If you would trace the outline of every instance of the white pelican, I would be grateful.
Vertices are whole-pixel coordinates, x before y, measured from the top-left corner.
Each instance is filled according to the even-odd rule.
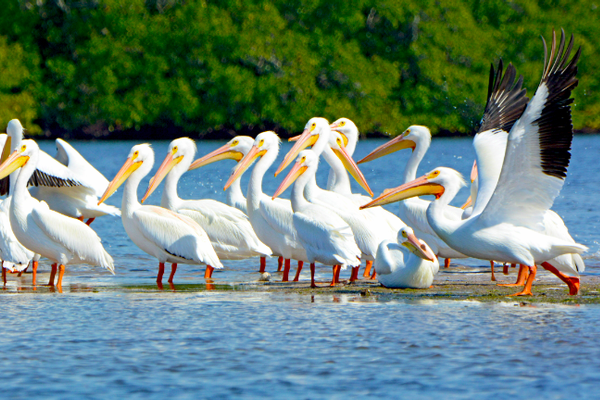
[[[295,259],[303,262],[307,260],[306,252],[298,240],[296,231],[293,222],[293,214],[291,203],[274,200],[262,192],[262,181],[265,173],[277,158],[280,142],[279,137],[272,130],[258,134],[252,147],[245,157],[240,161],[224,187],[225,190],[237,179],[241,176],[244,172],[255,160],[259,158],[252,172],[248,188],[247,199],[248,216],[251,224],[259,239],[269,247],[275,255],[282,256],[286,261],[283,277],[283,281],[287,281],[290,267],[288,260]],[[294,280],[298,280],[298,273]]]
[[[137,191],[140,182],[150,171],[154,163],[154,152],[148,143],[133,146],[123,166],[110,183],[99,202],[103,202],[115,192],[119,186],[127,180],[124,189],[121,208],[123,225],[130,239],[141,249],[159,260],[159,271],[157,277],[157,284],[161,287],[165,261],[173,264],[168,282],[172,283],[178,264],[207,264],[206,278],[210,277],[213,269],[223,267],[213,248],[205,231],[194,221],[188,217],[158,206],[142,205],[138,202]]]
[[[207,234],[216,253],[220,260],[237,260],[260,256],[270,256],[273,252],[257,238],[246,214],[236,208],[211,199],[195,200],[184,200],[179,197],[177,191],[177,185],[180,178],[189,168],[194,158],[196,151],[196,144],[190,138],[179,138],[171,142],[165,159],[150,182],[149,186],[141,202],[145,200],[158,186],[166,176],[161,202],[161,206],[165,208],[187,216],[197,222]]]
[[[221,147],[200,158],[192,163],[188,170],[193,170],[220,160],[229,159],[235,160],[239,163],[242,159],[250,150],[254,143],[254,139],[248,136],[238,135]],[[227,204],[238,209],[248,216],[247,207],[247,201],[241,189],[241,182],[242,174],[234,181],[226,191],[226,198]],[[259,272],[264,273],[266,265],[266,257],[261,256]],[[283,257],[279,255],[278,264],[278,271],[281,271],[283,264]],[[286,207],[290,206],[289,200],[278,199],[282,205]],[[230,173],[234,173],[237,166],[236,164]],[[289,259],[286,264],[289,264]]]
[[[27,189],[27,183],[36,170],[36,166],[40,153],[38,145],[33,140],[23,140],[19,149],[15,150],[0,166],[0,178],[5,177],[21,167],[19,176],[13,186],[12,200],[10,202],[9,216],[12,229],[19,242],[28,249],[49,259],[55,263],[50,284],[54,284],[55,265],[59,264],[59,275],[57,285],[58,290],[62,293],[62,280],[66,264],[86,263],[103,267],[114,273],[113,259],[104,249],[98,236],[90,227],[78,220],[50,210],[45,202],[41,202],[33,198]]]
[[[424,289],[429,288],[432,284],[434,277],[439,270],[439,264],[435,255],[427,244],[415,236],[413,230],[409,227],[404,227],[398,233],[397,241],[387,240],[382,242],[379,246],[376,259],[375,258],[374,267],[377,273],[377,279],[382,285],[388,288],[411,288]]]
[[[340,265],[343,270],[348,266],[354,267],[360,264],[361,251],[356,244],[352,230],[341,217],[331,212],[331,209],[307,201],[304,196],[305,185],[315,176],[318,163],[318,156],[313,150],[304,150],[298,155],[298,159],[273,196],[274,199],[295,181],[291,195],[292,207],[294,211],[293,220],[300,241],[306,251],[311,271],[311,287],[316,287],[314,279],[316,261],[331,266]],[[335,282],[335,275],[332,284]]]
[[[308,201],[331,207],[352,227],[358,245],[367,261],[367,273],[375,257],[379,243],[385,239],[395,238],[398,232],[405,224],[394,214],[380,207],[370,210],[364,215],[356,207],[364,203],[365,196],[351,194],[343,195],[330,191],[312,189],[317,188],[316,183],[307,184],[305,195]],[[350,172],[357,181],[367,192],[372,193],[363,176],[345,150],[342,143],[337,143],[331,138],[332,133],[328,121],[323,118],[316,117],[310,119],[293,147],[286,156],[277,171],[277,174],[286,167],[301,150],[312,145],[312,150],[318,155],[322,155],[341,181],[344,178],[349,186],[349,181],[344,171],[344,167]],[[362,219],[362,221],[353,222],[346,216],[354,216]],[[351,281],[358,271],[354,268]],[[347,198],[351,202],[343,202],[343,197]],[[360,233],[359,228],[365,233]],[[335,152],[331,147],[335,147]],[[366,221],[369,226],[365,226]]]
[[[408,148],[412,149],[412,153],[406,165],[402,180],[405,184],[415,179],[418,167],[430,146],[431,142],[431,134],[428,128],[424,126],[414,125],[408,128],[400,135],[374,150],[368,155],[358,162],[358,164],[370,161],[399,150]],[[426,216],[426,211],[430,201],[416,197],[408,199],[399,203],[399,216],[409,226],[413,228],[417,236],[429,244],[436,255],[445,259],[445,268],[449,267],[450,259],[467,258],[464,254],[448,246],[435,232],[428,223]],[[444,210],[448,218],[455,219],[460,219],[463,212],[461,208],[449,206]],[[333,129],[340,130],[339,126]]]
[[[207,165],[220,160],[232,159],[238,162],[248,153],[254,143],[254,139],[248,136],[238,135],[219,148],[193,162],[190,166],[188,170],[193,170]],[[230,186],[226,191],[226,201],[228,205],[238,209],[247,215],[247,202],[241,188],[241,175]],[[233,173],[238,163],[230,172]]]
[[[31,192],[34,197],[47,203],[51,209],[75,218],[88,219],[88,224],[92,222],[94,218],[104,215],[120,215],[120,211],[116,207],[104,204],[98,205],[98,199],[102,194],[108,184],[107,180],[74,149],[63,140],[57,139],[56,143],[60,162],[41,150],[39,154],[39,159],[37,167],[28,183],[32,187]],[[9,137],[5,146],[13,150],[20,148],[20,144],[23,139],[23,127],[17,118],[8,122],[7,131]],[[7,193],[8,181],[4,181],[1,194]]]
[[[543,222],[545,214],[562,188],[570,158],[570,148],[573,135],[570,110],[571,92],[578,82],[576,75],[580,50],[568,61],[573,44],[573,36],[565,51],[564,31],[557,51],[554,31],[550,57],[544,44],[546,53],[544,69],[541,82],[534,96],[519,119],[510,130],[504,161],[498,182],[483,211],[478,214],[475,209],[470,219],[457,221],[446,218],[443,212],[448,203],[448,199],[465,183],[455,172],[445,168],[438,168],[420,178],[385,193],[366,206],[383,204],[423,194],[435,194],[437,199],[428,206],[427,218],[435,232],[451,246],[467,255],[482,259],[491,259],[522,264],[528,267],[530,272],[524,289],[514,295],[531,295],[531,287],[539,264],[561,278],[569,287],[570,294],[576,294],[579,289],[579,278],[565,276],[557,270],[548,267],[546,261],[567,253],[581,253],[586,250],[585,246],[545,234]],[[480,191],[487,184],[480,173]],[[482,161],[481,155],[477,153],[477,163],[480,169]]]

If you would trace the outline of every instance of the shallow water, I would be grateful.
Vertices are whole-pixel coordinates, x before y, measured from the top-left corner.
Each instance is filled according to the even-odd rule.
[[[598,349],[600,306],[553,306],[518,307],[519,303],[490,304],[444,301],[400,301],[390,296],[311,295],[239,290],[244,287],[232,284],[256,281],[258,260],[225,262],[226,269],[214,273],[216,288],[232,290],[207,291],[203,277],[204,267],[181,265],[175,278],[177,291],[158,291],[154,283],[158,264],[129,241],[119,218],[101,217],[92,224],[116,262],[116,276],[88,266],[67,267],[61,295],[40,287],[37,293],[17,290],[31,277],[11,278],[5,291],[0,294],[3,306],[0,363],[4,396],[14,398],[48,397],[59,398],[127,398],[255,397],[328,398],[400,396],[415,398],[530,397],[541,394],[544,398],[592,397],[600,370]],[[586,258],[587,274],[598,274],[599,245],[596,239],[600,217],[595,197],[600,178],[588,172],[595,170],[600,136],[576,136],[573,146],[573,158],[566,185],[554,208],[564,219],[574,239],[590,247]],[[184,175],[179,188],[182,198],[212,198],[224,201],[223,186],[233,165],[233,161],[216,163]],[[456,168],[468,177],[474,156],[470,138],[434,139],[419,174],[441,165]],[[110,180],[125,161],[132,142],[70,142]],[[398,184],[408,150],[360,166],[375,193]],[[361,158],[384,141],[372,140],[360,142],[354,159]],[[282,179],[267,175],[263,190],[272,194]],[[166,154],[168,142],[155,142],[157,167]],[[198,142],[199,155],[205,155],[223,142]],[[318,268],[318,280],[330,277],[330,268]],[[107,201],[119,207],[122,189]],[[54,143],[42,141],[41,147],[54,155]],[[324,185],[327,170],[323,164],[317,181]],[[160,188],[146,203],[159,204]],[[459,205],[469,196],[464,189],[454,203]],[[486,265],[478,260],[460,260],[466,265]],[[277,262],[271,258],[267,269],[272,271]],[[139,191],[140,196],[147,187],[148,176]],[[291,146],[285,142],[279,159]],[[40,269],[49,270],[48,262],[42,262]]]

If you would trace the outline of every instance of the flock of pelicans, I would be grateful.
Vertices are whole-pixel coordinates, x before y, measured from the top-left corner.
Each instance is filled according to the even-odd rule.
[[[357,281],[361,260],[366,260],[365,277],[377,278],[385,287],[429,288],[438,269],[438,257],[447,259],[472,257],[490,261],[493,269],[494,261],[521,265],[517,282],[508,286],[525,286],[516,295],[530,295],[538,264],[567,283],[571,295],[579,293],[579,274],[585,267],[580,255],[587,248],[574,242],[560,217],[550,209],[563,184],[570,159],[570,148],[573,136],[571,120],[571,93],[578,83],[576,76],[580,49],[569,61],[574,39],[565,47],[564,31],[557,49],[554,32],[549,56],[544,42],[545,60],[541,83],[530,102],[513,66],[491,68],[487,102],[480,130],[474,138],[476,160],[471,174],[471,200],[461,208],[448,205],[465,183],[459,172],[441,166],[417,179],[416,171],[432,140],[427,127],[411,126],[404,133],[378,148],[358,163],[366,162],[402,149],[413,149],[400,186],[386,191],[376,199],[351,192],[349,172],[372,197],[371,190],[352,157],[358,138],[358,129],[352,121],[343,117],[330,125],[324,118],[311,118],[274,175],[294,163],[273,196],[262,192],[262,179],[279,154],[280,138],[272,131],[263,132],[254,139],[238,135],[222,147],[193,162],[197,148],[190,138],[172,140],[168,154],[158,169],[140,203],[137,194],[138,185],[154,166],[154,153],[149,144],[134,145],[121,169],[110,183],[65,141],[57,140],[58,155],[55,159],[42,152],[33,140],[23,140],[23,128],[16,118],[8,123],[0,171],[0,192],[9,194],[0,206],[0,248],[5,284],[7,271],[18,272],[32,265],[35,286],[37,262],[42,255],[53,262],[49,285],[53,285],[57,271],[59,292],[66,264],[86,263],[103,267],[114,273],[113,260],[89,225],[98,215],[120,215],[127,234],[138,247],[159,260],[158,282],[160,286],[166,262],[172,264],[169,280],[171,284],[178,264],[206,264],[205,279],[210,279],[214,268],[222,268],[221,260],[261,257],[260,270],[264,273],[266,256],[278,256],[284,282],[289,280],[290,260],[298,260],[296,282],[305,261],[310,264],[311,286],[315,287],[315,262],[334,267],[331,285],[339,283],[340,269],[352,268],[350,281]],[[177,193],[177,181],[185,172],[225,158],[238,161],[226,183],[227,205],[214,200],[182,200]],[[321,155],[331,168],[326,190],[317,186],[315,175]],[[165,180],[160,206],[140,204]],[[103,203],[124,184],[121,210]],[[240,185],[241,175],[255,162],[245,198]],[[399,202],[399,217],[380,206],[391,202]],[[292,184],[291,200],[279,199],[279,195]],[[434,194],[435,200],[427,201],[417,196]]]

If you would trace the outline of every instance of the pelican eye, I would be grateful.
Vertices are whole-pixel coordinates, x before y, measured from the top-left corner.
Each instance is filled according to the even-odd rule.
[[[139,155],[139,151],[136,150],[133,154],[132,157],[132,159],[134,159],[138,157]]]
[[[341,121],[339,125],[340,126],[344,126],[345,125],[345,121]]]
[[[236,146],[240,143],[239,142],[238,140],[234,140],[231,144],[231,146]]]
[[[316,123],[313,122],[311,125],[311,130],[312,130],[316,127]]]
[[[306,157],[304,155],[301,159],[301,163],[302,163],[306,161]]]
[[[176,147],[175,145],[172,150],[173,155],[174,154],[177,153],[178,149],[177,145]]]
[[[262,147],[264,143],[264,139],[261,139],[259,142],[259,143],[258,147]]]
[[[402,232],[402,236],[406,238],[407,236],[407,232],[403,230]]]
[[[440,173],[440,171],[439,170],[435,170],[435,171],[431,173],[430,178],[432,178],[437,177]]]
[[[338,145],[340,145],[341,147],[342,142],[341,138],[338,137],[336,141]]]
[[[21,153],[22,152],[26,150],[26,145],[22,145],[21,149]]]

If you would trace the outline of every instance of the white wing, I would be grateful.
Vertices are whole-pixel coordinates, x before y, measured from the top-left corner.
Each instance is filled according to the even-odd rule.
[[[50,239],[56,242],[75,255],[82,261],[94,265],[100,266],[108,269],[114,273],[113,261],[110,255],[105,251],[97,234],[88,226],[79,220],[65,216],[49,209],[45,202],[39,202],[33,209],[31,215],[33,220],[41,231]]]
[[[572,38],[567,50],[563,54],[564,44],[564,32],[557,54],[554,59],[555,41],[554,36],[550,59],[545,67],[540,86],[523,114],[510,131],[504,163],[496,189],[480,218],[491,223],[508,222],[518,226],[525,226],[541,231],[543,227],[543,217],[562,188],[570,158],[570,148],[573,135],[570,110],[570,93],[577,84],[576,65],[581,50],[567,63],[573,42]]]
[[[290,202],[275,201],[265,195],[261,200],[259,210],[263,218],[273,230],[287,236],[293,240],[297,240],[296,229],[295,231],[293,220],[293,211]]]
[[[145,238],[169,254],[188,260],[207,264],[218,269],[223,267],[215,252],[205,231],[194,221],[188,217],[171,211],[161,207],[151,206],[143,206],[136,210],[133,215],[132,221]]]
[[[68,167],[74,174],[80,182],[84,183],[85,186],[92,188],[95,192],[96,196],[101,197],[109,184],[109,181],[95,168],[76,150],[69,144],[65,141],[59,138],[56,141],[57,152],[56,159],[61,163]]]

